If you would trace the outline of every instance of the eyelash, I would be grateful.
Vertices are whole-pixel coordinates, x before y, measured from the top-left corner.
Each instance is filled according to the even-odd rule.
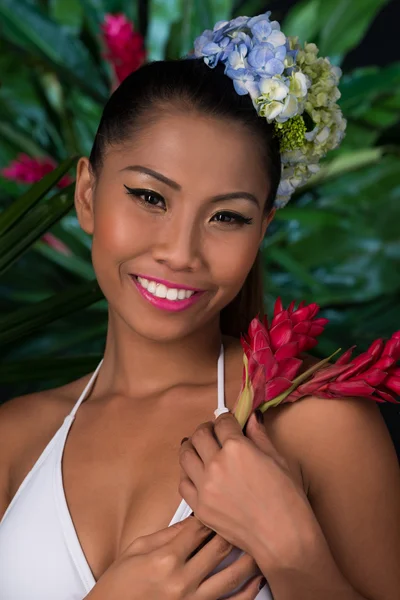
[[[134,196],[142,205],[147,206],[158,208],[166,209],[153,203],[152,203],[142,197],[147,198],[151,197],[155,198],[159,202],[165,202],[162,196],[156,193],[149,190],[143,189],[130,188],[124,184],[128,195]],[[229,225],[250,225],[254,219],[245,217],[244,216],[232,211],[221,211],[215,214],[213,218],[217,216],[227,217],[235,220],[232,222],[225,222],[218,220],[219,223]]]

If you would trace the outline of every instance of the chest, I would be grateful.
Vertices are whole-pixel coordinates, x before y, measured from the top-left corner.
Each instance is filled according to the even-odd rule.
[[[215,401],[213,393],[206,394],[202,406],[182,406],[180,412],[171,411],[136,407],[110,410],[93,414],[83,406],[71,428],[64,447],[62,466],[64,491],[70,514],[78,537],[87,561],[96,580],[137,537],[148,535],[168,526],[181,501],[178,489],[180,478],[179,453],[181,439],[191,434],[199,423],[212,419]]]

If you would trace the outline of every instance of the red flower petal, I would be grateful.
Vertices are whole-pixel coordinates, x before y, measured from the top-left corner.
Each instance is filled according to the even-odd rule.
[[[309,321],[302,321],[296,324],[295,324],[293,328],[293,332],[300,335],[301,334],[308,334],[310,330],[311,326],[311,322]]]
[[[305,320],[309,320],[318,312],[319,308],[315,303],[306,306],[300,307],[291,315],[291,319],[294,324]]]
[[[398,402],[393,395],[381,389],[376,389],[376,391],[379,395],[384,400],[391,403],[398,403]]]
[[[387,373],[376,368],[372,368],[367,371],[356,376],[351,381],[356,381],[360,380],[364,381],[370,385],[376,387],[382,383],[387,377]]]
[[[278,366],[279,367],[278,374],[279,377],[284,377],[292,381],[296,376],[303,362],[301,359],[295,358],[289,358],[279,361]]]
[[[371,355],[375,358],[377,358],[381,355],[384,345],[384,343],[382,339],[376,339],[370,346],[367,351],[367,353]]]
[[[283,306],[282,301],[280,297],[278,297],[275,302],[273,316],[273,318],[277,316],[279,313],[283,311]]]
[[[396,358],[396,360],[398,359],[398,355],[400,347],[400,339],[395,338],[391,338],[391,339],[387,341],[383,350],[382,356],[392,356]]]
[[[272,327],[269,332],[270,336],[271,344],[273,351],[275,351],[279,348],[291,341],[292,333],[292,327],[291,323],[288,319],[280,323],[276,327]]]
[[[297,341],[293,341],[286,344],[277,350],[275,354],[275,359],[279,362],[286,359],[298,356],[300,352],[299,347]]]
[[[364,382],[360,381],[343,381],[345,382],[338,383],[334,382],[329,384],[328,391],[336,396],[368,396],[372,394],[375,390],[371,386]]]
[[[367,353],[363,353],[357,357],[351,362],[347,371],[346,371],[337,378],[337,382],[350,379],[354,375],[366,369],[373,361],[373,357]]]
[[[287,390],[293,383],[287,379],[283,378],[276,378],[271,381],[267,382],[265,390],[265,401],[271,400],[275,398],[279,395]]]
[[[385,380],[384,383],[387,388],[399,395],[400,395],[400,378],[392,376],[388,376]]]
[[[338,359],[337,360],[335,364],[337,365],[341,365],[348,364],[351,358],[353,352],[356,347],[357,346],[353,346],[348,350]]]

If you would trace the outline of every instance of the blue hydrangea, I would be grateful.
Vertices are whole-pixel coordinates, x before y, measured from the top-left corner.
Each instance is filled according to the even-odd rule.
[[[225,67],[225,74],[232,79],[235,91],[240,95],[249,95],[258,114],[273,124],[281,143],[282,175],[275,206],[282,207],[287,203],[294,191],[308,179],[318,168],[318,160],[329,150],[338,146],[344,135],[346,123],[335,101],[341,96],[336,86],[341,74],[331,66],[328,59],[317,58],[318,48],[313,44],[307,44],[301,49],[297,38],[287,38],[281,30],[279,22],[270,20],[271,11],[254,17],[238,17],[230,21],[218,21],[212,30],[205,30],[195,41],[193,58],[202,57],[207,65],[213,69],[220,61]],[[306,131],[305,122],[301,116],[305,111],[313,124],[312,131]]]

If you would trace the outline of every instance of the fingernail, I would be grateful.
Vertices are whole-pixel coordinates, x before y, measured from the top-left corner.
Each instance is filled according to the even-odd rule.
[[[181,441],[181,445],[190,438],[186,437],[184,437]]]
[[[257,418],[258,423],[263,424],[264,421],[262,412],[258,409],[255,412],[256,420]]]
[[[258,588],[259,592],[262,588],[264,588],[267,582],[265,578],[263,577],[259,584]]]

